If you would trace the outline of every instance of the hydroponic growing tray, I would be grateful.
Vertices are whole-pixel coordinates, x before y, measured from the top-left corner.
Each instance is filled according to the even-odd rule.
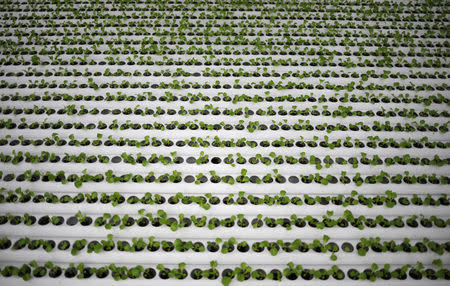
[[[448,285],[450,277],[449,140],[449,1],[7,1],[0,3],[0,162],[0,285],[175,285],[337,285]]]

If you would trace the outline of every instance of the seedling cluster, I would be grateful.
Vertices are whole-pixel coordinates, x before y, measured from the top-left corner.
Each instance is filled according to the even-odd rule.
[[[136,0],[62,1],[5,0],[0,7],[0,285],[16,284],[16,279],[40,279],[42,284],[79,284],[104,278],[106,285],[125,279],[130,286],[152,278],[156,285],[203,282],[228,285],[269,280],[302,284],[302,280],[313,280],[314,285],[335,282],[404,280],[407,285],[430,285],[450,279],[449,202],[449,77],[449,2],[433,0],[257,1]]]

